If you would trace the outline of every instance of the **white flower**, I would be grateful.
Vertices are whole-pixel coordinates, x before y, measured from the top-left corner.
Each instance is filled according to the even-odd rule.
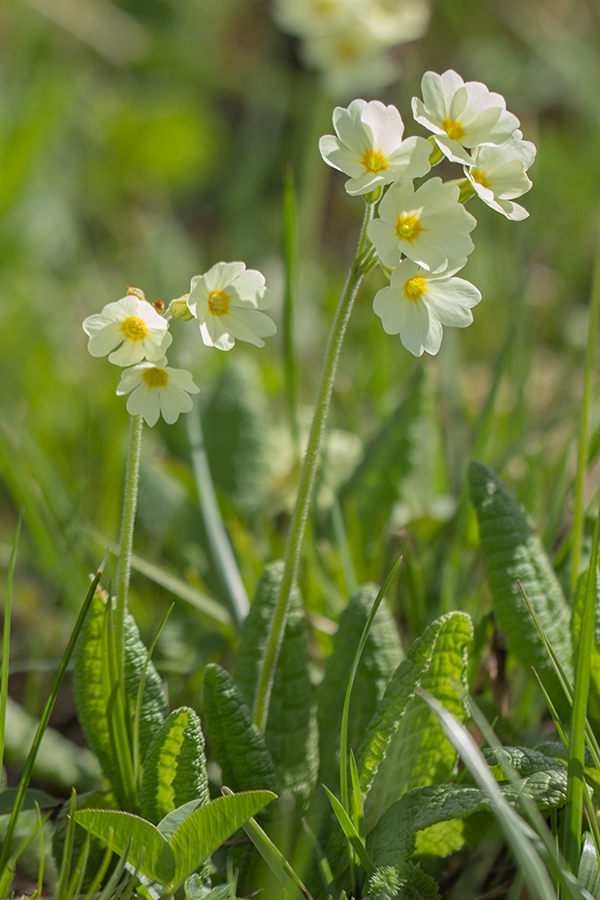
[[[431,178],[415,191],[410,180],[404,179],[391,185],[382,199],[378,208],[379,217],[370,222],[366,232],[383,264],[391,268],[399,264],[402,254],[432,272],[445,271],[449,260],[465,257],[472,252],[474,246],[468,234],[476,227],[476,221],[458,201],[460,191],[456,184],[443,184],[440,178]]]
[[[392,82],[398,77],[399,66],[386,52],[386,46],[359,18],[342,29],[329,33],[308,38],[303,43],[300,49],[301,55],[307,65],[320,71],[324,90],[331,96],[337,98],[345,98],[359,91],[374,91]]]
[[[428,0],[371,0],[362,17],[367,27],[384,43],[389,46],[419,39],[424,35],[428,27],[431,11]]]
[[[501,95],[492,92],[482,83],[473,81],[465,83],[455,71],[449,70],[440,75],[430,71],[425,73],[422,80],[423,101],[413,97],[412,107],[415,120],[433,132],[434,138],[441,150],[450,160],[471,165],[472,160],[465,149],[489,144],[496,145],[510,138],[519,126],[519,120],[506,110],[505,101]]]
[[[529,216],[528,211],[518,204],[511,201],[530,190],[532,184],[525,171],[531,166],[535,158],[536,150],[534,143],[522,140],[520,132],[516,132],[512,139],[497,146],[483,146],[476,149],[473,154],[473,166],[464,169],[466,175],[479,197],[489,206],[512,220],[521,220]]]
[[[378,291],[373,302],[373,310],[381,318],[384,329],[388,334],[399,334],[403,346],[419,358],[424,352],[434,355],[439,351],[443,333],[443,326],[466,327],[472,322],[471,308],[478,304],[481,299],[480,291],[464,279],[453,277],[466,262],[466,258],[452,262],[444,273],[433,274],[422,269],[415,263],[405,259],[392,272],[390,285]]]
[[[320,152],[326,163],[350,176],[345,186],[349,195],[365,194],[378,186],[392,183],[402,177],[413,178],[425,175],[430,169],[431,144],[421,137],[410,137],[403,141],[404,124],[398,110],[392,105],[386,106],[378,100],[367,102],[361,99],[352,100],[348,108],[336,107],[333,114],[333,122],[337,137],[325,134],[319,141]]]
[[[262,338],[276,334],[276,327],[273,321],[260,310],[271,308],[274,302],[274,296],[265,286],[265,280],[262,274],[256,270],[247,270],[243,262],[219,263],[215,265],[205,274],[192,278],[188,304],[190,311],[199,322],[201,335],[205,345],[228,351],[233,347],[236,339],[248,342],[260,347],[265,346]]]
[[[286,32],[304,38],[322,35],[341,29],[351,22],[359,9],[365,5],[366,0],[275,0],[272,11],[274,19],[281,29]]]
[[[155,362],[146,361],[123,371],[116,392],[119,396],[130,394],[126,404],[128,412],[132,415],[142,415],[149,426],[155,425],[160,414],[169,425],[176,422],[180,413],[191,411],[193,404],[190,394],[198,393],[199,389],[193,382],[191,373],[187,370],[171,368],[167,363],[167,358],[163,358]]]
[[[88,350],[92,356],[99,357],[109,354],[109,361],[120,366],[130,366],[140,362],[145,358],[152,361],[162,357],[172,341],[172,337],[168,330],[168,323],[153,307],[149,302],[134,295],[128,295],[120,300],[107,304],[101,313],[87,317],[83,323],[83,329],[89,337]]]

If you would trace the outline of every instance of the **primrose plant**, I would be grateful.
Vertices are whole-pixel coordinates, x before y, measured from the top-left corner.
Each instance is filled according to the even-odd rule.
[[[76,822],[135,866],[158,896],[180,888],[219,843],[241,825],[275,874],[292,893],[339,896],[362,888],[363,897],[400,882],[433,897],[436,891],[410,861],[419,830],[449,819],[487,809],[485,796],[470,785],[448,785],[458,757],[431,710],[426,710],[416,693],[426,690],[464,720],[464,703],[450,683],[466,684],[466,651],[473,631],[468,615],[450,612],[429,626],[404,659],[390,614],[381,603],[385,591],[363,586],[345,609],[315,705],[297,574],[338,360],[357,292],[365,274],[378,265],[388,283],[374,294],[373,307],[385,329],[417,357],[439,352],[444,327],[467,327],[482,294],[459,274],[474,248],[471,236],[477,221],[464,205],[475,196],[510,220],[522,220],[528,213],[514,201],[532,187],[526,171],[535,159],[535,146],[522,138],[518,119],[506,110],[504,99],[479,82],[466,82],[454,71],[424,74],[422,99],[412,99],[413,118],[431,132],[431,137],[404,136],[404,122],[395,106],[357,99],[332,114],[335,134],[322,136],[319,147],[324,162],[347,175],[346,192],[364,200],[365,210],[357,247],[331,326],[282,563],[268,565],[247,616],[239,615],[240,643],[233,676],[216,665],[208,666],[204,680],[205,726],[222,773],[224,797],[209,803],[202,731],[197,713],[187,707],[168,714],[159,678],[127,607],[142,421],[153,427],[160,416],[170,424],[192,409],[197,387],[189,371],[169,366],[172,318],[197,323],[203,344],[229,351],[238,339],[261,347],[276,328],[265,312],[275,302],[261,274],[239,262],[219,263],[191,280],[190,292],[166,304],[149,302],[137,288],[84,321],[90,353],[123,368],[116,394],[126,396],[131,426],[120,551],[113,603],[98,593],[80,641],[75,670],[75,686],[82,727],[111,784],[114,809],[79,809]],[[319,865],[327,888],[306,887],[252,816],[276,795],[288,798],[282,808],[308,823],[301,856],[307,860],[306,842],[318,840],[330,859]],[[428,175],[443,158],[462,167],[462,176],[450,183]],[[548,757],[513,754],[513,770],[547,769]],[[329,800],[344,833],[335,834],[319,783],[330,784]],[[287,832],[277,810],[262,820],[266,828]],[[361,673],[360,690],[350,699],[361,656],[371,659]],[[251,866],[243,855],[235,858],[251,891]],[[555,765],[558,801],[567,775]],[[201,828],[214,828],[214,840],[202,837]],[[426,791],[434,784],[441,788],[436,797]]]

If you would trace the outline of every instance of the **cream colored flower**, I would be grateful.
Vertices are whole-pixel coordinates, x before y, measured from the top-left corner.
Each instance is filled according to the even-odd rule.
[[[228,351],[234,346],[236,339],[248,342],[260,347],[265,346],[262,338],[276,334],[276,325],[262,310],[270,308],[274,302],[274,296],[265,286],[265,280],[262,274],[256,270],[247,270],[243,262],[219,262],[205,274],[192,278],[188,304],[189,310],[198,321],[204,344]]]
[[[141,415],[150,426],[155,426],[160,414],[169,425],[176,422],[181,412],[190,412],[194,404],[189,394],[199,393],[199,389],[195,384],[189,371],[169,367],[165,357],[155,362],[147,361],[122,371],[121,380],[115,393],[120,396],[129,394],[126,406],[129,413],[134,416]]]
[[[373,310],[381,318],[384,329],[388,334],[399,334],[403,346],[419,358],[424,352],[435,355],[440,348],[443,332],[443,326],[466,327],[472,322],[471,308],[480,303],[481,295],[477,288],[465,280],[453,276],[466,264],[466,258],[450,263],[447,270],[440,274],[433,274],[421,268],[410,260],[404,260],[392,272],[390,285],[378,291],[373,302]]]
[[[403,141],[404,124],[398,110],[392,105],[386,106],[378,100],[367,102],[361,99],[352,100],[348,108],[336,107],[333,116],[333,123],[337,136],[325,135],[320,139],[319,148],[324,161],[350,177],[345,186],[350,195],[366,194],[381,185],[389,184],[403,177],[412,179],[429,173],[431,148],[430,142],[420,137],[410,137]]]
[[[466,175],[479,197],[491,208],[501,213],[511,220],[522,220],[530,215],[527,210],[513,201],[530,190],[532,183],[525,172],[535,159],[536,149],[534,143],[523,140],[518,131],[512,139],[497,146],[483,146],[476,148],[473,154],[473,165],[464,169]]]
[[[382,199],[378,209],[379,216],[368,224],[367,233],[376,250],[378,256],[385,266],[393,268],[399,263],[403,255],[432,272],[442,272],[447,268],[448,260],[465,257],[472,252],[474,247],[469,234],[476,226],[476,219],[466,211],[458,201],[460,191],[456,184],[443,184],[440,178],[431,178],[415,191],[411,181],[404,179],[391,185]]]
[[[83,323],[83,329],[89,337],[88,350],[93,357],[100,357],[109,354],[109,362],[121,366],[130,366],[140,362],[144,359],[152,360],[161,359],[172,342],[172,337],[168,330],[168,323],[153,307],[149,302],[136,295],[130,294],[120,300],[107,304],[100,313],[87,317]]]

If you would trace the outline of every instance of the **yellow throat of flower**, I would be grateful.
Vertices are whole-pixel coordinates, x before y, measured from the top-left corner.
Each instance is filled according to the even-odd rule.
[[[146,384],[150,389],[154,389],[164,387],[168,384],[169,376],[165,369],[154,367],[145,369],[142,374],[142,378]]]
[[[388,163],[383,153],[379,150],[374,150],[366,149],[360,161],[366,171],[373,173],[377,173],[384,171],[388,168]]]
[[[405,283],[404,288],[404,296],[409,300],[415,303],[421,298],[426,291],[426,279],[422,276],[414,276]]]
[[[132,316],[124,319],[119,328],[124,337],[134,343],[145,339],[149,333],[143,320],[137,317]]]
[[[460,122],[446,118],[442,123],[442,127],[451,140],[458,141],[462,140],[465,136],[465,132]]]
[[[411,243],[422,233],[423,229],[416,215],[413,214],[409,215],[403,215],[398,217],[395,229],[395,233],[399,239]]]
[[[211,314],[217,316],[222,316],[228,314],[229,308],[230,298],[228,294],[219,290],[215,290],[210,293],[208,299],[208,309]]]

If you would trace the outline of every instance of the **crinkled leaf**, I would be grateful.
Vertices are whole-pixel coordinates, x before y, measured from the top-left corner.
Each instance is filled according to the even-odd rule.
[[[465,613],[451,612],[434,621],[413,644],[406,658],[396,670],[371,720],[356,756],[362,791],[366,798],[365,808],[367,832],[372,828],[384,809],[411,787],[447,779],[455,764],[456,753],[431,713],[422,711],[423,703],[414,697],[418,687],[424,688],[453,710],[459,717],[464,718],[464,708],[450,679],[465,680],[466,650],[472,634],[471,620]]]
[[[235,791],[263,789],[275,789],[277,780],[274,765],[263,738],[253,723],[251,713],[231,676],[216,664],[211,664],[205,669],[204,682],[204,719],[212,750],[221,768],[223,783]]]
[[[192,709],[184,707],[173,711],[155,734],[145,760],[141,796],[141,807],[143,816],[155,824],[174,810],[193,800],[207,803],[209,796],[204,749],[204,740],[199,718]]]
[[[305,622],[299,591],[293,590],[282,643],[275,672],[265,733],[265,743],[275,764],[281,789],[290,791],[301,798],[306,798],[315,784],[318,764],[316,711],[313,688],[309,674],[309,659]],[[277,598],[283,570],[283,563],[277,562],[268,566],[260,580],[248,615],[244,623],[234,671],[234,678],[249,708],[253,707],[254,697],[260,665],[263,658],[269,626]]]
[[[534,666],[557,701],[563,705],[564,701],[558,688],[555,674],[535,624],[528,610],[519,582],[536,613],[544,632],[568,675],[572,675],[572,645],[570,627],[570,610],[565,600],[562,589],[550,562],[520,505],[495,473],[481,463],[473,461],[469,469],[469,483],[471,498],[479,520],[481,550],[484,558],[497,620],[506,634],[510,649],[526,668]]]
[[[87,742],[96,755],[109,782],[114,786],[120,782],[109,732],[109,717],[107,713],[109,694],[106,687],[109,682],[107,671],[108,655],[106,644],[105,605],[98,593],[93,601],[76,648],[74,674],[74,690],[80,723]],[[126,689],[131,710],[135,709],[140,681],[145,669],[145,676],[139,724],[140,763],[145,756],[153,734],[163,723],[167,714],[166,705],[159,676],[151,660],[146,664],[148,652],[140,639],[138,629],[132,617],[126,616],[124,641]]]
[[[480,788],[465,784],[456,785],[438,784],[415,789],[409,792],[391,806],[382,817],[367,839],[367,849],[375,866],[402,865],[416,850],[416,833],[437,823],[466,818],[480,812],[491,812],[490,801]],[[558,808],[564,805],[566,799],[567,779],[567,768],[559,765],[544,771],[538,771],[513,783],[500,784],[500,790],[510,805],[519,809],[522,798],[528,798],[542,809]]]

